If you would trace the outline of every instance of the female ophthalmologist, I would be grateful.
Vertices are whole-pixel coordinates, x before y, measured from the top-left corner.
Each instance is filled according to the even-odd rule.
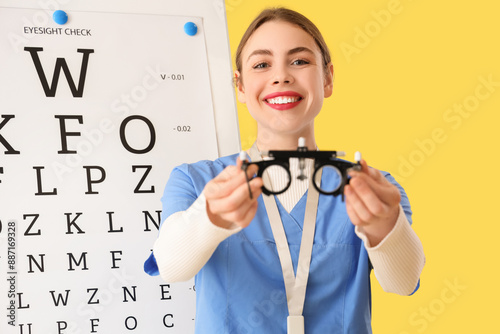
[[[215,160],[181,165],[172,172],[163,197],[163,223],[151,257],[146,263],[146,270],[151,273],[158,271],[167,282],[183,281],[195,277],[197,301],[195,333],[371,333],[370,270],[374,268],[378,281],[386,291],[407,295],[416,290],[424,261],[421,243],[410,226],[411,209],[405,192],[389,174],[369,167],[362,161],[362,171],[350,171],[351,181],[345,188],[345,204],[339,197],[319,195],[309,182],[295,181],[298,170],[297,161],[291,161],[292,184],[286,192],[276,196],[261,195],[262,178],[255,178],[249,182],[253,197],[249,197],[246,177],[236,154]],[[332,95],[333,69],[328,50],[320,33],[313,23],[299,13],[283,8],[264,10],[252,23],[243,37],[236,55],[236,81],[239,100],[245,104],[258,125],[257,141],[248,152],[253,162],[261,159],[260,152],[270,150],[296,150],[298,137],[304,137],[309,150],[317,150],[314,133],[314,120],[320,111],[325,97]],[[287,176],[271,171],[271,183],[278,184]],[[335,182],[333,175],[324,170],[321,183]],[[313,162],[308,159],[306,170],[312,176]],[[247,176],[255,175],[256,167],[251,165]]]

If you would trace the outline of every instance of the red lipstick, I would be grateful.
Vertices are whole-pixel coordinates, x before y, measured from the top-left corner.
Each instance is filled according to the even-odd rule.
[[[295,107],[302,101],[303,97],[299,94],[295,92],[291,91],[286,91],[282,92],[276,92],[266,95],[263,100],[270,107],[277,110],[286,110],[291,109]],[[278,98],[278,97],[291,98],[295,100],[294,102],[280,103],[276,103],[276,101],[273,102],[275,103],[271,103],[270,100]]]

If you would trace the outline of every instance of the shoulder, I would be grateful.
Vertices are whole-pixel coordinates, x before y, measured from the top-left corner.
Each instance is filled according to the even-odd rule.
[[[174,168],[173,173],[177,171],[185,174],[191,177],[200,177],[203,179],[207,178],[211,179],[217,175],[225,168],[230,165],[234,165],[236,162],[237,154],[228,156],[222,157],[215,160],[201,160],[197,162],[193,163],[185,163],[178,166]]]
[[[178,166],[173,169],[164,190],[162,201],[164,205],[163,215],[167,217],[174,212],[185,210],[199,197],[207,183],[216,176],[227,166],[236,163],[237,154],[231,156],[223,157],[213,161],[209,160],[203,160],[193,163],[185,163]]]
[[[236,163],[237,154],[219,158],[215,160],[203,160],[193,163],[184,163],[174,168],[171,173],[167,186],[182,187],[194,187],[198,196],[203,189],[206,183],[207,183],[221,172],[228,166]]]

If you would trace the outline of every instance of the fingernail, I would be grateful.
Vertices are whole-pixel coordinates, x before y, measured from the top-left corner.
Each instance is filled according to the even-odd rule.
[[[239,157],[241,161],[243,161],[247,160],[247,155],[245,151],[242,151],[239,153]]]

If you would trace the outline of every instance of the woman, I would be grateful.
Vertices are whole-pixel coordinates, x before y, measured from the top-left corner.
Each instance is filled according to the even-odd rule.
[[[195,276],[197,292],[196,333],[371,333],[370,270],[374,268],[377,279],[386,291],[407,295],[416,290],[424,261],[421,243],[410,226],[411,210],[405,192],[389,174],[370,168],[362,161],[363,170],[350,172],[351,180],[345,191],[345,203],[338,197],[317,195],[308,182],[293,181],[289,190],[276,197],[261,195],[262,180],[256,177],[250,182],[251,198],[240,159],[235,155],[178,167],[172,173],[163,197],[163,224],[150,261],[146,263],[147,271],[156,271],[155,257],[160,275],[168,282],[183,281]],[[263,11],[252,23],[243,37],[237,52],[235,77],[239,100],[245,104],[258,125],[256,144],[248,152],[253,160],[261,159],[259,152],[270,150],[295,150],[299,136],[305,138],[308,150],[317,150],[314,134],[314,120],[320,111],[324,100],[333,93],[333,69],[328,49],[318,29],[304,16],[288,9],[278,8]],[[278,172],[271,175],[272,183],[280,182],[285,176]],[[298,173],[297,162],[291,161],[292,176]],[[332,175],[323,172],[322,182],[331,182]],[[254,175],[257,168],[253,165],[247,170],[248,176]],[[306,172],[311,175],[313,161],[308,161]]]

